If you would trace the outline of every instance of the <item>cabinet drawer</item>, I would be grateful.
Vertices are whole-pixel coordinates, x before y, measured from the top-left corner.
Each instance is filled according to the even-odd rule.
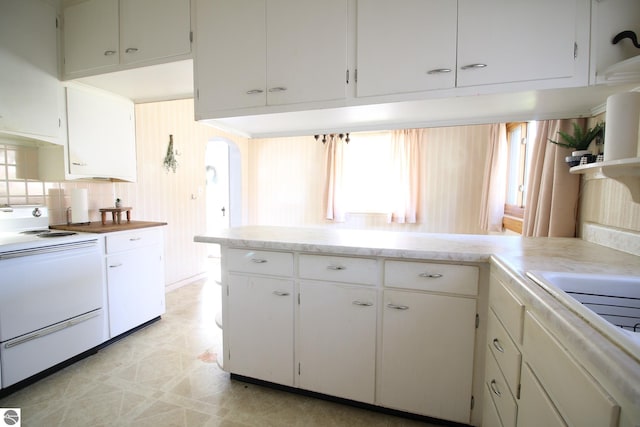
[[[478,289],[478,268],[473,266],[467,266],[444,264],[387,260],[385,264],[384,283],[386,287],[403,288],[430,291],[452,293],[464,295],[476,296]]]
[[[493,311],[489,308],[488,312],[487,341],[489,349],[494,356],[499,366],[512,393],[517,397],[518,386],[520,379],[521,360],[522,358],[521,353],[513,342]]]
[[[373,259],[335,256],[326,256],[301,254],[299,258],[299,274],[301,278],[331,281],[368,285],[372,285],[376,284],[378,275],[377,260]]]
[[[513,427],[516,425],[517,411],[517,404],[513,396],[510,391],[494,357],[487,355],[485,378],[487,388],[488,398],[492,399],[497,409],[500,418],[504,427]]]
[[[128,232],[109,234],[106,237],[106,253],[113,253],[137,248],[150,245],[158,244],[162,244],[163,237],[163,233],[162,229],[145,229],[141,229]]]
[[[581,426],[590,425],[608,427],[618,426],[620,407],[602,388],[589,373],[582,368],[538,321],[528,311],[525,318],[524,333],[524,354],[528,364],[564,420],[570,425]]]
[[[492,275],[490,280],[490,286],[489,303],[498,318],[513,340],[518,344],[522,344],[522,333],[525,308],[524,304],[519,301],[516,296],[511,293],[496,277]]]
[[[518,415],[518,406],[508,387],[496,360],[493,356],[487,354],[487,363],[485,373],[485,380],[489,396],[495,405],[501,420],[504,427],[514,427],[516,424],[516,419]]]
[[[227,254],[227,268],[231,271],[271,275],[288,276],[293,276],[293,254],[286,252],[265,251],[245,249],[228,249]]]

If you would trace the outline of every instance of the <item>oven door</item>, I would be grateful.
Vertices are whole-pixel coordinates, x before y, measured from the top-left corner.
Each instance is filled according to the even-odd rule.
[[[102,251],[97,238],[83,241],[48,246],[11,252],[0,253],[0,339],[0,343],[75,317],[103,307],[103,293],[104,285],[102,261]]]

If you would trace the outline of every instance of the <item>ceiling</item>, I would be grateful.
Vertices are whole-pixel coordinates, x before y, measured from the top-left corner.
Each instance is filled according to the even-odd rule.
[[[224,118],[204,121],[205,123],[236,134],[251,138],[321,134],[325,133],[459,125],[591,116],[603,111],[608,96],[614,93],[633,89],[637,85],[601,85],[588,87],[463,96],[456,96],[434,99],[382,103],[373,105],[358,105],[285,113],[276,113]],[[180,61],[81,78],[77,81],[116,93],[131,99],[136,103],[143,103],[193,97],[193,60]]]

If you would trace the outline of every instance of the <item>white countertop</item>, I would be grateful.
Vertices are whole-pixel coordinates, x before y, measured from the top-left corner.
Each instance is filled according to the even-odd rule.
[[[571,351],[580,355],[581,361],[587,370],[596,369],[604,373],[597,379],[606,383],[604,387],[616,386],[630,403],[640,407],[640,351],[636,348],[626,348],[610,336],[610,326],[606,321],[601,325],[590,324],[579,313],[574,311],[557,295],[553,296],[524,275],[531,270],[545,270],[586,273],[619,274],[640,276],[640,257],[574,238],[524,238],[517,236],[442,234],[336,229],[326,227],[304,228],[248,226],[221,230],[212,234],[195,236],[194,241],[198,242],[224,244],[232,247],[370,256],[440,260],[445,261],[490,263],[500,266],[511,275],[512,285],[523,291],[519,294],[525,305],[535,311]]]

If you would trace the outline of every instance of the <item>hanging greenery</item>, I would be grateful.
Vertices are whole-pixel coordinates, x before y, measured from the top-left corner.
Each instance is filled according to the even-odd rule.
[[[173,135],[170,135],[168,148],[167,149],[166,155],[164,159],[163,165],[168,173],[171,169],[175,174],[178,163],[176,157],[177,153],[174,149],[173,140]]]

